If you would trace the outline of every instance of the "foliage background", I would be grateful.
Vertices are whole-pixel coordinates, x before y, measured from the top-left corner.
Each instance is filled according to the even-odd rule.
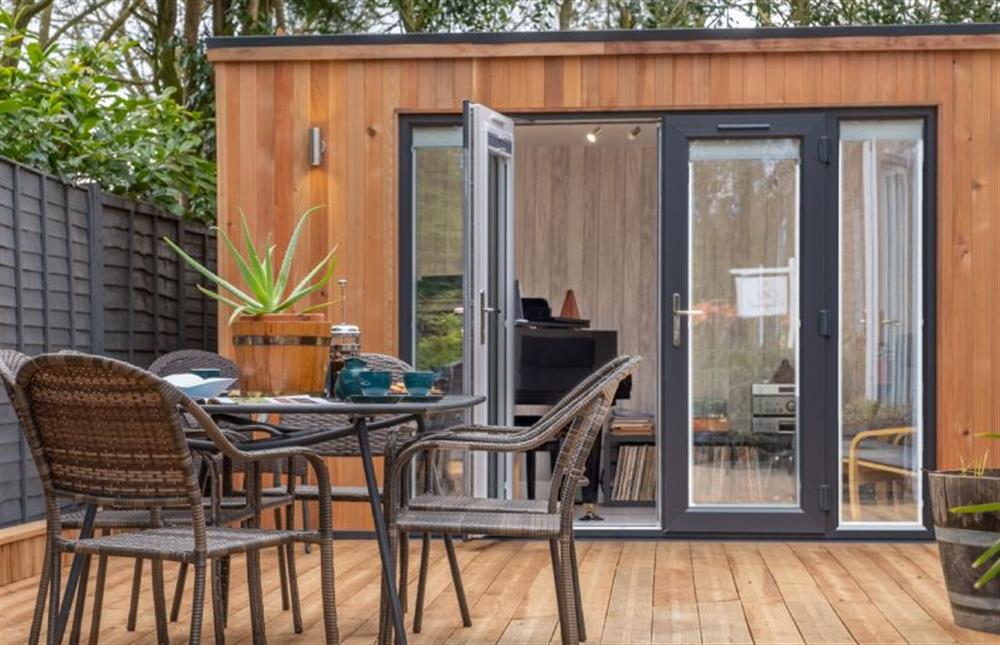
[[[211,36],[301,33],[487,31],[841,25],[988,21],[1000,23],[1000,0],[0,0],[0,154],[76,181],[99,181],[109,190],[147,200],[194,219],[214,220],[214,95],[211,70],[205,59],[204,40]]]
[[[136,197],[170,212],[205,221],[213,220],[215,197],[215,165],[204,152],[206,122],[173,99],[171,90],[146,94],[123,93],[117,65],[135,45],[124,40],[114,43],[76,44],[62,51],[55,42],[42,46],[34,34],[13,28],[11,14],[0,13],[0,56],[10,60],[17,55],[17,64],[0,66],[0,154],[75,183],[96,182],[109,192]]]

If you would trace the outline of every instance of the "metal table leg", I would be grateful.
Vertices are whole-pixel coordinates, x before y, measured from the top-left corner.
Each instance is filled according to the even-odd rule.
[[[397,643],[407,645],[404,617],[395,581],[395,573],[394,554],[391,547],[378,487],[365,420],[355,421],[355,428],[368,491],[369,499],[381,558],[383,581],[387,589],[390,610]]]
[[[74,556],[67,580],[65,592],[60,608],[57,622],[58,630],[55,642],[61,642],[66,628],[73,599],[83,566],[85,556],[79,555]],[[83,539],[92,538],[96,513],[96,505],[90,503],[85,510],[83,521],[79,537]]]

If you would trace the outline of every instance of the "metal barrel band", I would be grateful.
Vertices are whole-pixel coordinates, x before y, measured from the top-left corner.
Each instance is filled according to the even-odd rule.
[[[990,531],[986,531],[970,529],[963,529],[935,526],[935,532],[936,538],[940,541],[981,548],[988,548],[997,540],[997,534]]]
[[[237,346],[325,346],[329,344],[329,337],[325,336],[282,336],[260,335],[233,336],[233,344]]]
[[[976,596],[952,591],[948,591],[950,601],[957,605],[962,609],[967,611],[974,610],[982,610],[992,612],[998,611],[1000,603],[996,597],[982,596]]]

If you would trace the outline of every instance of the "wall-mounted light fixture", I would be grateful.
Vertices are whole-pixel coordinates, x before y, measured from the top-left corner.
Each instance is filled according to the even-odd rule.
[[[628,140],[635,140],[641,132],[641,126],[636,126],[628,133]]]
[[[320,166],[322,163],[322,159],[326,149],[326,145],[322,138],[320,127],[311,127],[309,130],[309,162],[311,166]]]
[[[598,135],[602,132],[602,126],[597,126],[591,131],[586,134],[586,140],[592,144],[597,142]]]

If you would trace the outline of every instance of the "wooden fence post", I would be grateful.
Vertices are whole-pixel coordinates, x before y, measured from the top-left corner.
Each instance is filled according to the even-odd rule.
[[[95,184],[90,184],[87,189],[87,214],[89,241],[89,258],[91,289],[91,354],[104,355],[104,277],[103,246],[103,212],[102,193],[99,186]]]

